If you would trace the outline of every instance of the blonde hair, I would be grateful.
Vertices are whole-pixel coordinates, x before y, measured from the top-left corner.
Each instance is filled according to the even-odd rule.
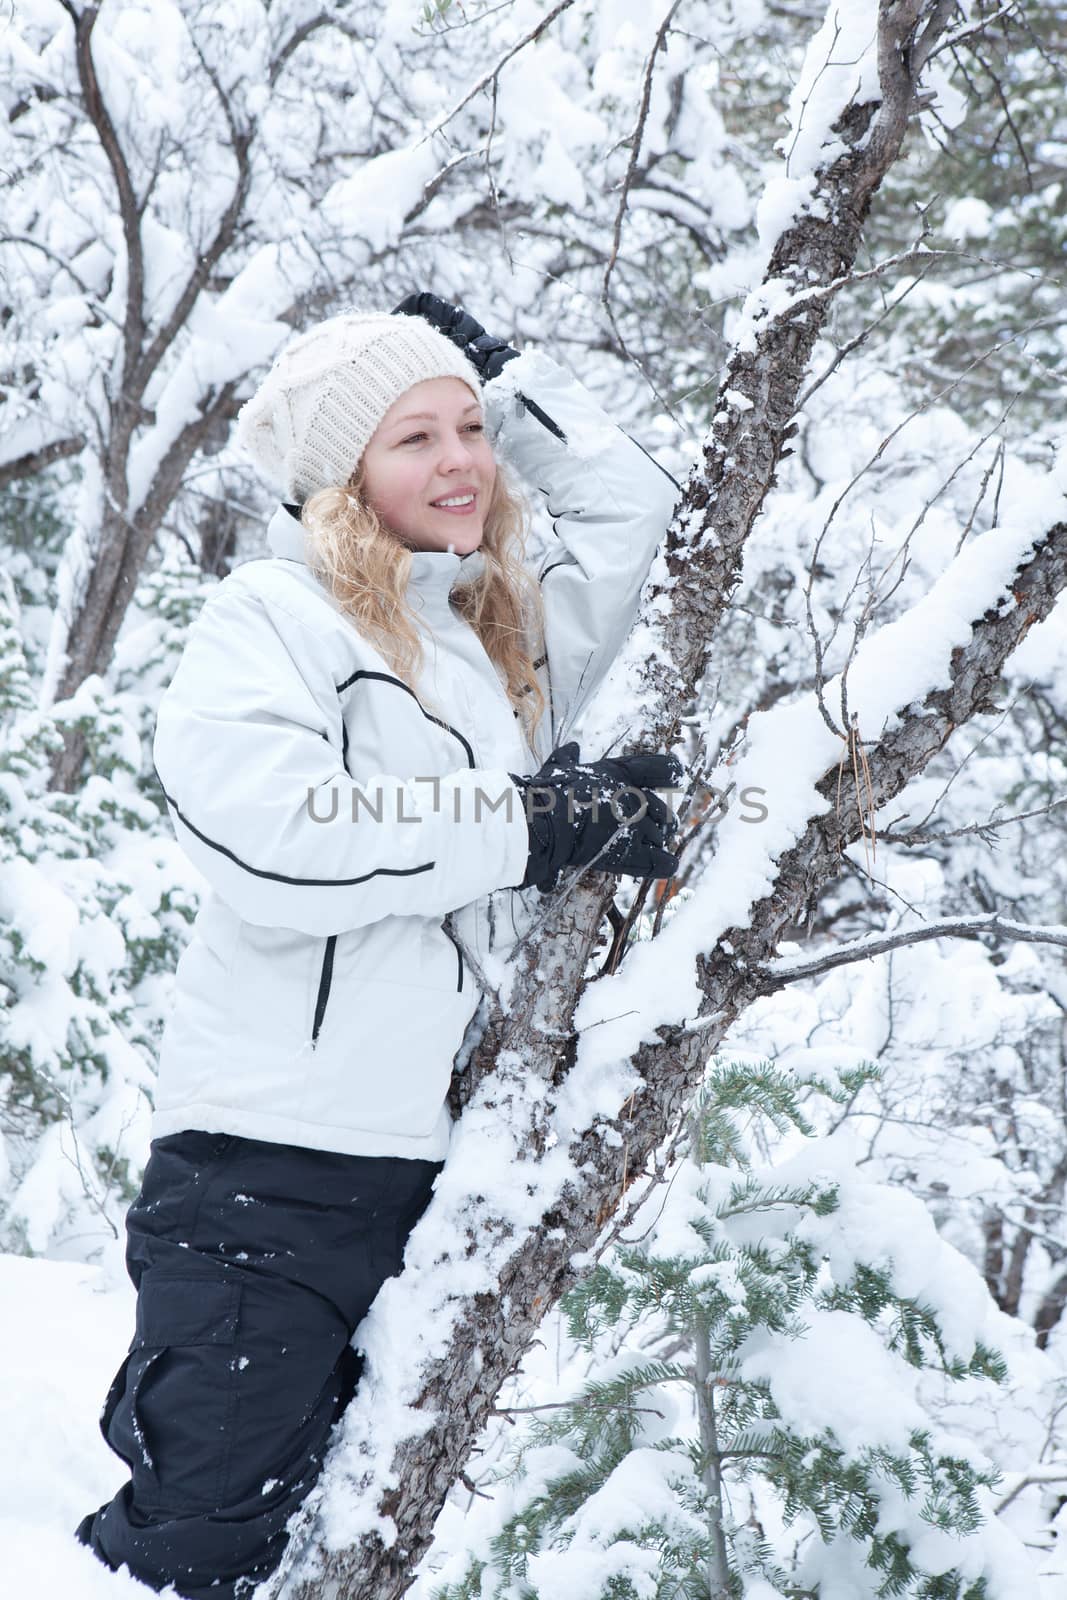
[[[302,520],[310,535],[312,569],[343,611],[380,651],[395,674],[415,692],[423,664],[423,649],[413,612],[405,597],[413,552],[381,520],[362,495],[363,469],[360,464],[345,487],[330,487],[313,494],[303,506]],[[528,642],[543,638],[543,613],[540,589],[523,566],[528,530],[526,502],[498,463],[480,547],[486,560],[481,575],[453,589],[452,598],[504,678],[508,697],[520,716],[530,746],[545,708],[545,699],[535,673]]]

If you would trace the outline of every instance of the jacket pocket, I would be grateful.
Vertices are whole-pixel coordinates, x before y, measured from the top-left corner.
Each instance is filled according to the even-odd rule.
[[[465,965],[461,946],[450,924],[449,917],[446,917],[440,925],[442,931],[452,944],[456,952],[457,962],[457,974],[456,989],[458,993],[462,993],[464,985]]]
[[[460,952],[441,921],[428,917],[393,917],[337,935],[329,1001],[314,1051],[308,1050],[296,1119],[323,1127],[422,1138],[434,1131],[448,1087],[453,1061],[476,1001],[476,986],[461,966]]]
[[[332,984],[335,952],[338,935],[329,935],[325,941],[317,989],[312,1023],[311,1044],[315,1047],[324,1021]]]
[[[321,938],[294,930],[243,923],[227,989],[227,1001],[231,1023],[248,1039],[269,1040],[274,1053],[298,1056],[306,1047],[315,1028],[316,1014],[330,996],[333,960]],[[334,948],[330,938],[326,947]]]

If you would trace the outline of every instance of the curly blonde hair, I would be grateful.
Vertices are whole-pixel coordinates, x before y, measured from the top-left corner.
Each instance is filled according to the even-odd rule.
[[[346,487],[330,487],[313,494],[303,506],[302,521],[311,536],[311,567],[342,610],[379,650],[397,676],[415,692],[423,663],[423,649],[413,612],[405,597],[413,552],[384,523],[362,496],[363,468],[360,463]],[[527,502],[498,462],[481,545],[486,564],[480,576],[453,589],[452,598],[504,678],[508,698],[519,713],[530,748],[546,704],[536,676],[529,642],[543,638],[543,611],[540,590],[523,565],[528,533]]]

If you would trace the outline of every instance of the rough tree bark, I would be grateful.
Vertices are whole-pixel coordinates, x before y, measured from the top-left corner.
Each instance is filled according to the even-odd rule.
[[[581,1182],[566,1181],[537,1228],[511,1238],[512,1228],[475,1203],[455,1218],[458,1234],[452,1256],[438,1259],[442,1297],[448,1298],[450,1267],[485,1256],[498,1269],[496,1291],[451,1299],[448,1346],[423,1364],[414,1384],[428,1426],[399,1443],[388,1462],[376,1459],[370,1422],[361,1434],[359,1392],[342,1431],[343,1468],[330,1464],[295,1533],[285,1568],[258,1595],[284,1594],[291,1600],[391,1600],[404,1593],[431,1539],[435,1519],[505,1381],[515,1369],[550,1307],[580,1276],[574,1257],[595,1250],[612,1218],[621,1227],[636,1204],[623,1198],[636,1177],[656,1182],[655,1156],[679,1131],[712,1051],[748,1004],[787,980],[769,970],[780,939],[839,874],[843,850],[861,835],[860,811],[879,809],[924,767],[956,728],[986,708],[1005,661],[1033,623],[1047,615],[1067,581],[1067,522],[1051,528],[1016,572],[1004,601],[975,619],[970,643],[954,652],[950,685],[899,711],[897,727],[867,749],[870,794],[859,794],[852,775],[831,767],[817,788],[828,803],[779,861],[773,889],[699,961],[700,1024],[660,1029],[660,1043],[643,1045],[631,1059],[643,1086],[610,1123],[579,1133],[568,1153]],[[752,405],[721,407],[668,534],[669,609],[646,604],[641,617],[657,640],[645,663],[644,713],[629,731],[635,742],[667,748],[706,668],[716,627],[738,582],[745,540],[774,480],[813,347],[831,302],[853,268],[871,198],[899,153],[925,64],[953,8],[950,3],[881,0],[879,15],[880,100],[849,106],[835,129],[846,151],[819,172],[812,207],[779,238],[766,273],[779,309],[755,315],[747,347],[733,350],[719,392],[738,391]],[[457,1104],[511,1121],[519,1158],[534,1168],[551,1146],[551,1113],[575,1056],[574,1013],[591,951],[611,898],[609,888],[580,885],[549,913],[539,935],[521,951],[506,1013],[491,1015],[480,1047],[454,1088]],[[394,1537],[371,1531],[345,1549],[330,1548],[320,1515],[332,1492],[368,1502]]]

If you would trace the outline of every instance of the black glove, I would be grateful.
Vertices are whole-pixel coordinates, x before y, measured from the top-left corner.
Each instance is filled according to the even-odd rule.
[[[521,354],[503,340],[487,334],[482,325],[461,308],[429,292],[420,292],[407,296],[391,313],[421,316],[461,349],[477,370],[483,384],[497,376],[505,362]]]
[[[544,893],[554,888],[561,868],[586,866],[595,861],[595,869],[638,877],[668,878],[676,872],[679,859],[665,847],[677,824],[669,808],[653,790],[679,788],[685,771],[676,757],[644,753],[582,764],[577,741],[557,748],[537,773],[523,778],[510,773],[523,795],[530,836],[530,851],[526,873],[520,887],[536,887]]]

